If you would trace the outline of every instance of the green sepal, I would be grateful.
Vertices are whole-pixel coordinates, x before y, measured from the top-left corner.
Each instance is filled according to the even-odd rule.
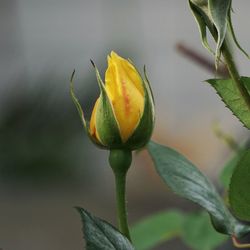
[[[96,66],[93,64],[94,67],[96,72],[96,75],[100,91],[100,102],[97,108],[96,113],[96,128],[102,144],[108,148],[120,148],[122,143],[122,140],[120,134],[119,128],[114,112],[113,108],[108,96],[103,82],[101,78],[98,70]]]
[[[84,113],[81,106],[79,101],[74,92],[73,79],[75,74],[75,70],[74,70],[71,76],[70,81],[70,93],[73,101],[77,109],[85,131],[92,142],[98,146],[98,147],[103,148],[105,147],[99,142],[99,141],[92,137],[89,131],[89,123],[85,118]]]
[[[152,91],[146,74],[146,70],[144,66],[144,80],[141,76],[144,93],[144,108],[143,113],[139,122],[135,130],[128,140],[125,144],[125,146],[132,150],[138,149],[143,147],[147,144],[151,137],[155,121],[154,101]],[[139,72],[138,73],[140,76]]]
[[[148,78],[146,70],[146,66],[144,65],[143,69],[145,81],[146,81],[146,85],[149,91],[151,99],[152,99],[152,104],[155,105],[155,102],[153,92],[151,87],[150,82]]]
[[[249,59],[250,59],[250,58],[247,52],[242,48],[237,39],[235,34],[234,29],[232,24],[231,11],[229,11],[228,16],[228,22],[229,32],[231,35],[235,44],[240,51]]]
[[[83,125],[85,130],[86,130],[86,132],[88,131],[87,126],[87,125],[84,115],[82,108],[77,97],[75,96],[74,91],[73,81],[75,73],[75,70],[74,70],[71,76],[70,81],[70,93],[73,101],[77,109]]]
[[[229,13],[231,9],[231,0],[208,0],[208,4],[209,12],[210,12],[213,23],[217,31],[217,38],[216,53],[215,57],[216,61],[216,65],[217,67],[220,57],[221,51],[221,47],[225,39],[225,38],[227,31],[227,25]]]
[[[189,0],[189,4],[190,8],[198,26],[200,34],[202,44],[208,51],[214,55],[215,54],[213,50],[211,48],[207,40],[207,25],[209,19],[207,18],[205,18],[205,16],[201,14],[201,10]],[[206,23],[205,19],[207,19],[207,23]],[[209,22],[210,24],[210,21]]]
[[[116,175],[122,175],[126,174],[128,170],[131,165],[132,161],[132,153],[130,150],[120,149],[112,149],[111,151],[110,149],[109,159],[109,163],[115,174]]]
[[[232,4],[232,0],[206,0],[202,1],[194,0],[189,0],[189,5],[193,15],[194,16],[199,28],[201,39],[203,45],[207,50],[215,55],[215,66],[217,67],[220,60],[222,45],[225,40],[227,35],[230,34],[235,44],[240,51],[245,54],[247,58],[250,58],[246,51],[241,47],[236,37],[233,27],[231,18]],[[208,28],[211,34],[216,42],[216,52],[214,53],[208,43],[207,38],[207,32],[206,28]]]

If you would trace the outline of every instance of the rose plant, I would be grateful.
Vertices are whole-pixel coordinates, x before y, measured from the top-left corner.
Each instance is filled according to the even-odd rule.
[[[209,179],[189,160],[173,149],[154,142],[150,140],[154,125],[155,117],[153,96],[145,68],[143,78],[130,59],[126,60],[113,51],[108,57],[108,65],[103,82],[98,70],[93,62],[100,91],[100,95],[96,101],[89,121],[86,120],[81,106],[73,90],[73,74],[71,80],[71,96],[77,108],[87,135],[94,144],[101,148],[109,151],[109,163],[114,174],[116,185],[116,193],[118,230],[107,222],[94,216],[83,208],[77,207],[82,219],[86,243],[86,249],[108,249],[124,250],[133,249],[150,249],[162,242],[178,236],[189,246],[193,249],[202,250],[212,250],[230,237],[237,248],[250,248],[250,244],[245,244],[238,242],[242,237],[250,233],[250,226],[245,222],[250,221],[250,151],[248,145],[237,145],[232,138],[223,132],[219,132],[220,136],[235,150],[235,157],[227,163],[219,177],[229,199],[229,204],[225,202]],[[198,25],[203,45],[214,55],[216,68],[221,61],[226,64],[230,77],[229,79],[212,79],[206,80],[216,91],[226,105],[248,130],[250,129],[250,78],[241,76],[236,66],[229,44],[232,39],[238,48],[246,54],[237,41],[231,19],[232,5],[232,0],[188,0],[189,7]],[[146,147],[154,163],[157,173],[173,192],[199,205],[205,211],[197,214],[187,214],[176,211],[165,211],[145,219],[131,228],[127,223],[126,192],[126,174],[131,164],[133,151]],[[217,49],[213,52],[207,40],[207,30],[212,35]]]

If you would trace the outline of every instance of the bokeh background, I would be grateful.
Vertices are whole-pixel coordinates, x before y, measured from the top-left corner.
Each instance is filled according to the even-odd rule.
[[[217,184],[217,174],[232,152],[215,134],[212,129],[215,120],[224,131],[230,134],[240,143],[247,139],[247,131],[223,104],[210,86],[202,81],[215,76],[216,74],[186,57],[176,49],[177,44],[183,44],[208,60],[214,60],[201,46],[198,29],[191,14],[186,0],[129,0],[125,1],[117,0],[0,0],[0,198],[0,247],[4,250],[74,250],[83,249],[84,244],[79,217],[73,207],[82,206],[98,216],[115,224],[114,180],[107,162],[108,153],[98,149],[89,142],[82,128],[80,120],[69,94],[69,78],[74,68],[76,70],[75,85],[76,92],[87,115],[91,113],[92,107],[99,93],[94,72],[89,60],[93,59],[103,75],[106,67],[106,56],[113,50],[126,58],[131,58],[140,70],[145,63],[156,101],[156,123],[153,138],[159,142],[176,148],[190,159]],[[134,162],[128,177],[128,195],[129,219],[132,224],[154,212],[175,208],[184,211],[197,211],[198,207],[172,194],[156,174],[148,154],[144,151],[134,156]],[[233,20],[236,32],[243,47],[250,52],[249,34],[246,30],[249,16],[250,1],[234,1],[234,11]],[[249,75],[249,61],[236,51],[236,56],[242,75]],[[156,249],[189,249],[178,240],[174,240]]]

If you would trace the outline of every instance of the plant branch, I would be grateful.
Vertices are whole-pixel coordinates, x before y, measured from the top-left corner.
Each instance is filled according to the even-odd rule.
[[[250,112],[250,96],[247,91],[241,79],[240,75],[238,71],[232,54],[229,47],[227,38],[226,38],[222,46],[222,53],[228,68],[229,73],[234,82],[235,82],[236,86],[240,93],[242,97],[246,103]]]
[[[229,74],[228,71],[227,67],[223,64],[219,65],[220,66],[216,69],[215,64],[214,66],[214,61],[209,58],[206,56],[205,56],[195,49],[189,46],[188,46],[181,42],[178,42],[175,47],[178,52],[193,62],[210,72],[214,74],[215,73],[223,77],[228,77]]]
[[[250,248],[250,244],[249,243],[247,244],[243,244],[239,242],[238,241],[236,237],[234,236],[232,236],[233,245],[237,248],[245,249],[248,248],[249,249]]]
[[[115,177],[116,193],[116,200],[117,216],[119,228],[120,231],[131,241],[127,219],[126,197],[126,180],[127,172],[131,164],[132,160],[132,152],[128,150],[124,150],[120,149],[122,150],[112,150],[110,151],[109,160],[110,165],[113,171]]]
[[[117,211],[118,223],[120,231],[131,241],[127,219],[126,199],[125,192],[126,194],[126,173],[122,174],[121,173],[117,173],[116,175],[115,173],[116,192],[116,203]]]

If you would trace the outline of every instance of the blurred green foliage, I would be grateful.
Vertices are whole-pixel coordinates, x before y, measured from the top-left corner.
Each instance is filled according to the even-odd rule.
[[[32,82],[28,77],[20,77],[16,83],[12,83],[11,91],[7,91],[0,116],[0,178],[2,182],[20,183],[45,184],[61,181],[66,182],[77,181],[78,177],[78,167],[82,168],[82,181],[89,176],[90,172],[88,168],[88,154],[89,150],[86,138],[84,135],[82,127],[69,93],[69,79],[63,79],[59,77],[47,74]],[[90,109],[90,100],[93,94],[90,90],[87,98],[83,92],[79,91],[79,97],[86,109]],[[27,83],[31,82],[30,87]]]

